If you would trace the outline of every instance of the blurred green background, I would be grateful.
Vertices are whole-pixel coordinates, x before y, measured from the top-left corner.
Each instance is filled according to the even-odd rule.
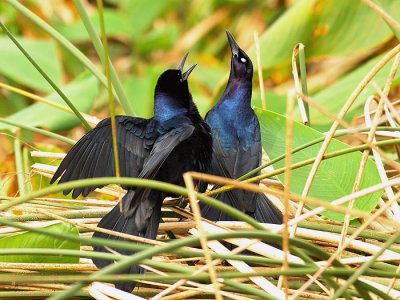
[[[152,115],[154,85],[162,70],[176,66],[185,52],[190,51],[187,65],[198,64],[190,79],[190,88],[203,116],[217,99],[225,86],[230,66],[230,52],[225,33],[226,28],[232,32],[243,49],[249,52],[255,66],[253,100],[253,106],[261,107],[254,38],[255,33],[259,34],[260,56],[268,109],[284,114],[287,90],[293,87],[291,60],[293,47],[298,43],[304,43],[307,63],[307,80],[312,98],[334,113],[338,112],[356,86],[382,55],[398,43],[398,34],[373,10],[362,0],[258,0],[251,1],[235,0],[188,1],[177,0],[106,0],[105,4],[105,21],[111,59],[123,85],[125,93],[137,116],[148,117]],[[99,33],[99,20],[96,1],[46,0],[5,0],[0,2],[0,18],[35,60],[67,95],[80,111],[102,118],[108,116],[107,91],[74,55],[21,13],[21,5],[40,18],[70,41],[91,61],[102,71],[101,61],[93,47],[92,41],[84,26],[74,2],[81,2]],[[36,103],[27,97],[0,88],[0,117],[33,126],[43,127],[52,131],[65,130],[63,134],[72,138],[79,138],[83,132],[82,127],[70,130],[80,123],[76,117],[42,103]],[[0,32],[0,82],[63,104],[59,97],[4,33]],[[362,125],[361,106],[367,95],[373,94],[375,90],[371,86],[364,90],[346,118],[350,122]],[[395,19],[400,21],[400,9],[399,0],[380,0],[375,2]],[[331,120],[311,107],[311,125],[322,132],[331,125]],[[0,157],[6,157],[13,153],[11,140],[1,134]],[[374,80],[382,85],[385,81],[390,68],[388,63]],[[399,89],[392,89],[390,99],[398,99]],[[117,114],[124,114],[123,106],[117,106]],[[25,142],[42,143],[27,136]],[[8,125],[0,124],[0,129],[14,129]],[[398,74],[393,87],[399,84]],[[3,164],[2,174],[8,170]]]

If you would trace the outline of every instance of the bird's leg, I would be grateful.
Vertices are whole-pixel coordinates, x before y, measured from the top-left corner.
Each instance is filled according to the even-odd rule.
[[[186,197],[180,196],[182,197],[177,198],[179,199],[179,204],[178,202],[177,207],[182,208],[180,209],[185,209],[187,206],[188,202]]]

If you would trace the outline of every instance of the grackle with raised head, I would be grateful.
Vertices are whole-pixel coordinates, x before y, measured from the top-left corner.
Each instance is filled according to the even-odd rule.
[[[236,179],[249,172],[259,166],[261,162],[262,151],[260,129],[259,122],[251,106],[253,67],[252,62],[248,56],[239,46],[230,32],[226,31],[232,54],[230,76],[225,91],[217,103],[207,114],[205,119],[211,128],[213,136],[213,157],[209,173],[220,176]],[[282,215],[278,209],[274,207],[267,197],[263,194],[240,190],[232,190],[213,196],[217,199],[255,218],[258,222],[280,224],[282,223]],[[203,217],[213,221],[232,221],[232,217],[219,210],[207,205],[201,205],[201,212]],[[214,186],[215,190],[220,186]]]
[[[119,159],[121,177],[134,177],[158,180],[184,186],[182,174],[188,171],[206,172],[211,161],[212,151],[212,140],[210,128],[200,116],[190,94],[187,79],[195,65],[190,68],[185,72],[182,71],[187,55],[182,60],[178,68],[165,71],[158,79],[155,89],[154,117],[150,119],[124,116],[116,116]],[[59,183],[78,179],[98,177],[115,176],[115,168],[113,154],[110,117],[102,121],[75,144],[60,165],[51,181],[52,182],[61,177]],[[162,200],[171,194],[147,188],[126,186],[127,192],[122,199],[122,205],[117,205],[98,223],[99,227],[151,239],[156,238],[160,220]],[[75,188],[72,195],[76,197],[81,194],[85,196],[97,187]],[[130,291],[135,287],[135,282],[119,282],[116,287],[126,291]],[[108,239],[121,240],[121,238],[96,231],[93,236]],[[129,269],[120,273],[143,273],[143,269],[136,265],[132,265]],[[101,268],[113,262],[99,259],[92,259],[97,267]],[[109,252],[106,248],[99,246],[94,246],[95,251]],[[120,254],[133,255],[133,252],[117,250]],[[71,191],[63,191],[67,194]]]

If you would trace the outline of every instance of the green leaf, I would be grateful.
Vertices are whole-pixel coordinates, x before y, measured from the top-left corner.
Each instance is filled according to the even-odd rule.
[[[129,38],[131,34],[130,24],[128,20],[126,15],[118,11],[106,9],[104,11],[104,18],[106,26],[106,33],[108,37]],[[80,19],[72,24],[60,24],[55,26],[55,29],[58,31],[69,40],[76,43],[90,40],[89,35],[82,21]],[[90,18],[95,28],[97,33],[100,33],[99,16],[97,12],[90,16]]]
[[[131,33],[132,38],[136,39],[146,30],[150,27],[150,26],[156,19],[158,17],[170,7],[174,7],[176,1],[158,1],[155,3],[151,2],[150,4],[148,0],[129,0],[127,1],[121,1],[121,5],[124,11],[128,12],[129,25],[129,29]]]
[[[362,155],[359,151],[322,161],[309,192],[309,196],[329,202],[352,193],[352,190],[361,159]],[[286,117],[273,112],[256,109],[256,113],[260,121],[262,137],[262,144],[270,159],[273,159],[285,153]],[[323,137],[322,133],[296,122],[295,121],[293,131],[293,149],[314,140]],[[291,193],[301,194],[311,168],[311,164],[292,171],[291,188]],[[375,163],[369,158],[364,170],[360,189],[366,188],[374,185],[380,183],[380,178]],[[376,206],[383,192],[381,191],[359,198],[355,203],[355,207],[360,210],[367,212],[372,211]],[[293,155],[293,163],[312,158],[316,156],[322,144],[318,144],[311,147],[304,149]],[[349,146],[337,140],[333,139],[328,148],[327,153],[349,148]],[[325,211],[323,215],[337,221],[343,221],[345,215],[331,211]],[[282,160],[274,165],[274,169],[284,167],[284,161]],[[284,173],[277,176],[284,185]]]
[[[55,131],[68,129],[80,124],[79,120],[73,113],[68,113],[43,103],[36,103],[8,117],[7,120],[15,121],[27,125],[38,127],[44,127]],[[93,76],[85,76],[77,79],[65,86],[62,90],[72,102],[80,112],[88,112],[97,96],[99,91],[97,81]],[[47,97],[47,99],[66,106],[64,102],[55,91]],[[11,127],[1,123],[0,129],[11,128]]]
[[[9,38],[2,36],[0,39],[0,74],[1,74],[21,84],[43,92],[48,92],[52,90],[51,86],[47,82],[31,64],[28,60],[14,44]],[[57,85],[61,84],[62,72],[60,61],[57,55],[55,45],[52,41],[44,40],[43,41],[37,40],[30,40],[18,37],[18,40],[24,48],[33,58],[39,65],[52,79]]]
[[[54,249],[59,249],[80,250],[80,244],[69,240],[56,238],[45,235],[32,232],[23,232],[9,235],[0,239],[0,249],[15,248],[31,248]],[[75,257],[43,255],[0,255],[0,262],[7,262],[30,263],[79,263],[79,257]],[[75,226],[61,222],[49,226],[43,227],[50,231],[64,234],[73,235],[79,238],[79,231]]]
[[[261,63],[263,70],[276,71],[282,72],[282,66],[286,72],[290,69],[292,50],[295,44],[302,42],[306,48],[307,61],[335,57],[359,57],[373,51],[379,46],[384,44],[393,37],[393,33],[383,19],[361,1],[357,0],[338,1],[334,0],[319,1],[309,0],[303,0],[297,2],[288,10],[260,37]],[[389,0],[382,0],[378,3],[396,19],[400,18],[400,12],[397,1]],[[254,47],[250,52],[251,56],[255,59],[255,52]],[[372,35],[370,28],[375,29]]]

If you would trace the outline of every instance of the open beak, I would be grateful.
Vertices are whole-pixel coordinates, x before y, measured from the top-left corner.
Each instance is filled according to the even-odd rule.
[[[187,71],[182,74],[182,78],[184,81],[188,79],[186,78],[188,78],[190,74],[197,65],[198,64],[195,64],[191,66]]]
[[[189,54],[189,52],[187,52],[183,57],[180,62],[178,66],[178,69],[181,71],[182,75],[182,81],[186,81],[190,74],[196,66],[196,64],[192,65],[186,72],[183,72],[184,65]]]
[[[234,56],[238,56],[239,51],[239,47],[236,41],[231,33],[227,30],[226,31],[227,36],[231,49],[232,55]]]

